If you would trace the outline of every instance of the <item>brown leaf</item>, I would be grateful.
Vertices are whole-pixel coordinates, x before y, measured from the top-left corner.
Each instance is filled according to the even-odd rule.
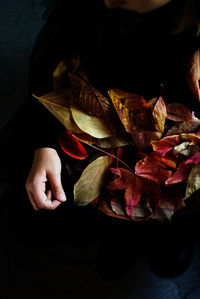
[[[167,131],[166,136],[174,135],[184,133],[191,133],[197,130],[200,126],[200,119],[196,118],[193,114],[192,117],[190,120],[181,122],[177,122],[176,125],[171,128]]]
[[[199,83],[200,77],[200,49],[199,49],[194,52],[189,61],[186,68],[186,79],[191,90],[195,97],[199,100],[200,100],[200,87]]]
[[[162,97],[159,97],[155,104],[155,105],[152,112],[153,118],[154,118],[155,126],[156,131],[160,133],[160,137],[161,137],[164,131],[165,127],[165,123],[167,115],[167,112],[166,105]]]
[[[174,186],[167,189],[166,188],[164,193],[163,191],[162,197],[160,203],[160,205],[156,210],[155,209],[150,217],[151,218],[160,221],[164,222],[165,221],[170,221],[175,211],[183,209],[185,207],[184,196],[183,192],[182,191],[179,186]]]
[[[100,211],[108,216],[121,219],[128,220],[132,220],[126,216],[121,215],[116,213],[112,211],[108,202],[109,201],[103,200],[101,199],[98,204],[98,210],[100,210]]]
[[[128,133],[133,134],[138,130],[142,129],[143,130],[152,130],[155,128],[151,109],[148,105],[144,98],[136,94],[129,93],[121,90],[115,89],[110,89],[108,92],[109,95],[117,112],[119,117],[125,128]]]
[[[80,107],[86,112],[91,115],[97,116],[98,117],[105,118],[111,116],[112,116],[113,110],[110,101],[98,90],[91,85],[87,77],[82,73],[77,74],[73,73],[70,73],[69,76],[73,90],[74,98],[74,104],[79,106]]]
[[[73,119],[72,114],[69,108],[71,99],[72,93],[70,89],[65,89],[67,90],[61,90],[56,92],[52,92],[47,94],[40,97],[33,96],[37,99],[37,100],[47,108],[58,120],[62,123],[65,128],[72,132],[81,133],[82,131],[76,124]]]
[[[192,114],[186,106],[182,104],[178,103],[172,103],[167,105],[167,118],[174,121],[187,121],[192,119]]]

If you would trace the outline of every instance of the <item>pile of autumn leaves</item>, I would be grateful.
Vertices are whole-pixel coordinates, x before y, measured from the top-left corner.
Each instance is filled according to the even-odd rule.
[[[80,62],[77,57],[69,60],[62,60],[53,74],[54,82],[54,91],[37,99],[62,123],[65,129],[59,138],[60,145],[64,152],[74,158],[82,160],[88,156],[86,148],[90,146],[96,149],[97,154],[83,171],[79,179],[74,186],[74,199],[77,205],[82,206],[92,203],[101,211],[110,216],[133,220],[145,220],[151,218],[162,221],[169,220],[175,211],[184,208],[186,204],[185,200],[196,194],[200,187],[200,120],[186,107],[180,103],[166,104],[162,96],[148,100],[141,96],[120,90],[114,89],[108,90],[108,97],[92,86],[87,77],[79,68]],[[194,87],[191,82],[194,78],[194,70],[191,70],[189,82]]]

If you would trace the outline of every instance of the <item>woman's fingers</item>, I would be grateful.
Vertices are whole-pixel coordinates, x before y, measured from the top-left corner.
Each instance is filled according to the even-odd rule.
[[[52,201],[53,210],[54,209],[56,209],[61,203],[61,201],[56,200]],[[47,192],[47,198],[50,200],[52,200],[52,192],[53,191],[49,190]]]
[[[52,191],[50,190],[47,191],[47,194],[45,194],[45,190],[43,184],[45,183],[41,182],[36,183],[38,184],[34,184],[34,186],[32,190],[32,193],[36,203],[39,208],[40,209],[44,209],[53,210],[57,208],[61,203],[60,201],[56,200],[52,201]]]
[[[44,209],[53,210],[57,208],[62,202],[66,201],[65,193],[62,187],[61,178],[61,162],[60,158],[55,150],[47,147],[48,148],[40,148],[35,150],[34,154],[34,158],[32,166],[26,181],[26,188],[30,201],[32,205],[35,210]],[[51,190],[46,191],[47,187],[46,184],[49,179],[49,181]],[[53,200],[52,193],[56,199],[57,200]]]
[[[29,199],[35,211],[38,211],[39,209],[38,205],[37,204],[31,191],[27,191]]]
[[[47,173],[48,178],[51,186],[54,197],[58,200],[62,202],[65,202],[66,200],[66,196],[62,186],[61,179],[61,174],[59,173],[55,174],[57,173],[52,174],[50,171],[49,173]]]

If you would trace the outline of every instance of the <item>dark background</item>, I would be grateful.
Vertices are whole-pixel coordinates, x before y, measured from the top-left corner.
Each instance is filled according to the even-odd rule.
[[[11,298],[15,299],[32,298],[57,298],[91,298],[140,299],[172,299],[200,299],[200,247],[197,242],[191,266],[181,275],[172,279],[159,278],[149,267],[145,251],[141,250],[130,273],[119,282],[105,282],[99,276],[96,270],[96,266],[93,262],[99,249],[99,243],[74,247],[62,247],[50,249],[31,248],[17,241],[9,232],[7,228],[5,203],[2,203],[1,215],[0,276],[0,299]],[[27,93],[27,79],[29,58],[31,50],[37,35],[44,23],[42,16],[45,10],[45,1],[37,0],[1,0],[0,5],[0,89],[1,93],[0,132],[25,101]]]

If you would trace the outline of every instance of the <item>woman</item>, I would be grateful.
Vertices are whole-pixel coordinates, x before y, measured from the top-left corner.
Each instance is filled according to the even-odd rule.
[[[21,175],[13,178],[13,184],[25,200],[19,202],[18,196],[14,206],[23,217],[20,228],[24,231],[24,219],[29,221],[28,231],[33,231],[28,242],[34,243],[37,239],[44,240],[44,231],[46,246],[54,233],[54,242],[69,238],[62,226],[65,221],[70,225],[76,225],[77,230],[71,232],[71,238],[76,233],[81,238],[82,232],[89,230],[92,222],[100,231],[88,234],[84,233],[84,240],[87,234],[89,239],[101,233],[102,222],[107,228],[108,222],[117,224],[117,232],[132,229],[133,224],[141,231],[144,224],[126,223],[105,217],[91,207],[78,208],[73,205],[72,194],[73,178],[68,178],[66,170],[61,167],[67,163],[73,165],[74,161],[63,154],[59,148],[58,141],[58,136],[63,128],[45,108],[31,98],[31,93],[42,95],[52,90],[52,73],[61,59],[79,51],[84,62],[88,77],[94,86],[103,91],[112,88],[117,88],[148,96],[156,96],[160,94],[160,84],[164,85],[163,97],[168,101],[179,101],[186,104],[196,111],[199,106],[188,86],[185,79],[184,72],[186,64],[191,55],[199,46],[199,0],[179,0],[89,0],[87,1],[75,1],[69,4],[65,1],[57,1],[48,21],[39,36],[32,54],[30,73],[30,95],[26,103],[14,122],[21,126],[21,144],[24,144],[24,135],[28,136],[25,146],[20,147],[19,155],[27,155],[26,167],[23,167]],[[36,213],[27,206],[27,197]],[[155,225],[154,230],[160,228],[162,233],[164,225]],[[12,223],[16,222],[15,212],[12,216]],[[43,227],[48,220],[48,231]],[[82,219],[85,224],[80,233]],[[26,193],[23,188],[23,181],[26,186]],[[24,116],[19,122],[20,115]],[[19,235],[19,226],[16,231]],[[33,227],[38,224],[38,229]],[[25,239],[24,234],[20,238]]]

